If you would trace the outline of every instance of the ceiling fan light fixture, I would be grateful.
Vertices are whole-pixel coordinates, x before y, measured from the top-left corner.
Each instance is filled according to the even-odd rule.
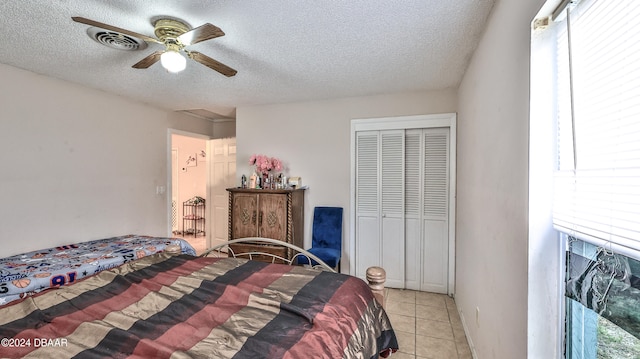
[[[105,32],[109,34],[108,41],[122,46],[116,48],[132,48],[128,43],[130,37],[131,42],[146,46],[146,43],[154,43],[166,46],[164,50],[155,51],[136,63],[131,67],[137,69],[146,69],[159,61],[168,72],[176,73],[182,71],[186,68],[186,56],[199,63],[228,77],[236,76],[237,71],[216,60],[196,51],[188,51],[185,47],[226,35],[221,29],[214,25],[206,23],[196,28],[192,28],[182,21],[174,18],[157,18],[153,21],[156,38],[86,18],[77,16],[72,18],[73,21],[99,29],[99,33]],[[120,44],[127,39],[127,44]],[[138,48],[144,48],[138,44]],[[103,42],[95,38],[96,41]]]
[[[186,58],[181,54],[177,51],[173,50],[166,50],[161,56],[160,60],[162,65],[166,70],[170,72],[175,73],[182,71],[186,68]]]

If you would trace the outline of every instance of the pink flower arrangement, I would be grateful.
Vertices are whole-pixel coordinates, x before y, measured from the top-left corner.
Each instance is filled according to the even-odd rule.
[[[277,171],[281,171],[283,168],[282,163],[280,159],[259,154],[252,154],[249,160],[249,165],[256,165],[256,171],[264,175],[268,175],[269,171],[273,170]]]

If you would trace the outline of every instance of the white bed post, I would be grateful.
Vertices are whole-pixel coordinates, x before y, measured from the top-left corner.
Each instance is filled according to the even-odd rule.
[[[385,305],[384,284],[386,280],[386,273],[384,269],[380,267],[375,266],[369,267],[366,271],[366,278],[373,293],[375,298],[381,305],[384,309]]]

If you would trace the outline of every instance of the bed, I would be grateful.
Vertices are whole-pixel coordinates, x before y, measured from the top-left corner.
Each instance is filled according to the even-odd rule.
[[[253,253],[246,258],[235,258],[232,251],[213,248],[200,257],[183,254],[174,246],[169,250],[137,259],[66,286],[36,294],[0,308],[0,337],[2,341],[2,355],[8,357],[66,357],[213,358],[375,358],[388,355],[398,349],[397,339],[381,302],[373,294],[380,290],[381,280],[376,273],[371,275],[373,290],[359,278],[333,272],[329,267],[322,269],[252,260]],[[311,255],[296,247],[286,244],[303,255]]]
[[[133,260],[164,251],[167,246],[179,246],[182,253],[196,256],[196,252],[188,242],[180,238],[156,237],[130,234],[121,236],[59,246],[12,256],[0,259],[0,305],[32,295],[45,289],[67,285],[81,279],[98,273],[104,270],[116,267]]]

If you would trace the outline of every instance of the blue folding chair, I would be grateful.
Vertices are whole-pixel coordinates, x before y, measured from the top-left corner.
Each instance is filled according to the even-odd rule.
[[[333,268],[338,268],[341,257],[342,237],[342,229],[343,207],[315,207],[314,211],[312,231],[312,246],[308,251],[316,256]],[[298,257],[298,264],[308,264],[307,257]],[[312,260],[312,265],[318,264]]]

